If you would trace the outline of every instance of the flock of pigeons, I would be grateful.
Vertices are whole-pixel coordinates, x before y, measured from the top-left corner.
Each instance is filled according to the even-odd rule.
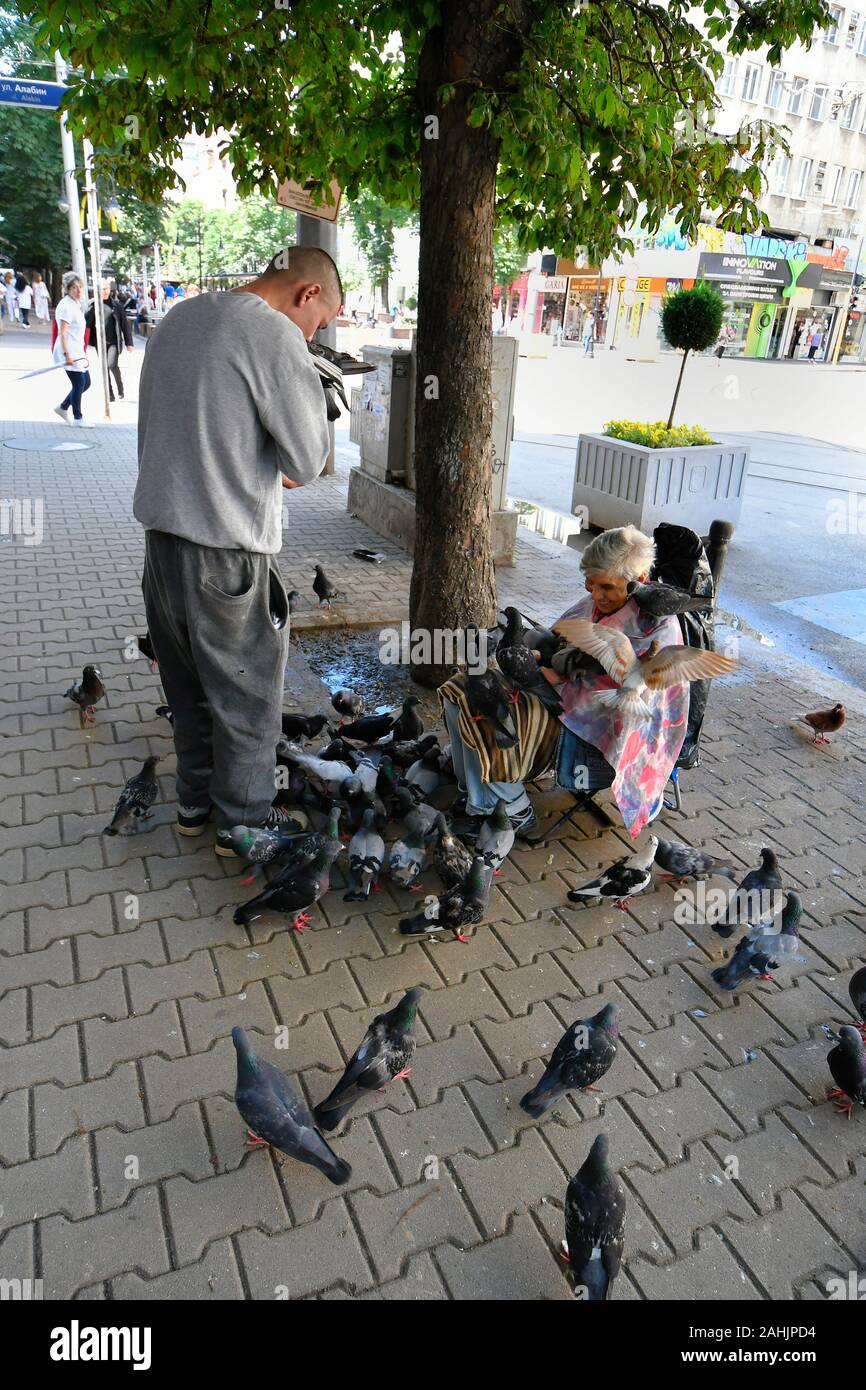
[[[428,859],[442,886],[425,897],[417,913],[400,918],[399,931],[406,936],[436,936],[447,930],[466,942],[465,929],[484,921],[492,885],[516,838],[504,801],[470,833],[454,833],[450,817],[429,800],[454,775],[449,749],[424,730],[415,695],[388,713],[364,714],[362,700],[347,689],[331,697],[340,725],[326,715],[283,714],[283,735],[276,748],[278,803],[292,807],[292,820],[276,829],[234,828],[232,847],[251,867],[242,882],[265,881],[258,894],[234,910],[235,923],[246,924],[265,912],[285,913],[296,931],[310,925],[309,910],[331,889],[331,871],[348,838],[347,901],[363,901],[379,890],[383,872],[396,886],[418,894]],[[721,911],[706,923],[723,939],[746,927],[729,959],[710,973],[718,988],[734,992],[750,979],[777,980],[770,972],[796,957],[802,902],[795,891],[784,892],[776,855],[763,848],[760,865],[746,873],[700,849],[650,835],[645,845],[568,892],[568,902],[590,905],[608,900],[622,908],[657,877],[678,884],[718,875],[730,881]],[[393,1009],[374,1018],[338,1082],[312,1112],[281,1070],[254,1052],[242,1027],[232,1029],[237,1058],[236,1105],[248,1128],[248,1146],[270,1146],[318,1169],[335,1185],[347,1182],[352,1170],[323,1137],[339,1126],[358,1099],[407,1076],[415,1050],[414,1028],[421,990],[412,988]],[[524,629],[518,611],[509,608],[504,636],[496,648],[497,670],[466,678],[467,698],[474,718],[488,720],[497,742],[506,747],[516,739],[511,709],[521,693],[537,694],[550,709],[559,706],[556,691],[539,672],[540,663],[568,672],[581,652],[598,662],[616,683],[609,700],[641,719],[645,692],[678,681],[720,674],[736,664],[715,653],[684,648],[653,649],[639,660],[608,629],[574,621],[547,629]],[[606,1299],[620,1267],[624,1241],[625,1191],[609,1165],[609,1139],[601,1133],[566,1190],[564,1256],[577,1297]],[[568,1091],[593,1090],[617,1058],[620,1007],[612,1002],[594,1016],[574,1022],[558,1042],[540,1080],[519,1102],[527,1115],[538,1120]],[[854,1103],[866,1107],[866,966],[850,980],[850,996],[860,1022],[840,1029],[828,1058],[837,1106],[849,1117]],[[123,788],[106,835],[129,834],[150,817],[157,794],[156,755]],[[99,669],[90,664],[66,694],[77,706],[83,727],[106,692]],[[819,743],[844,722],[844,708],[804,716]],[[401,821],[401,833],[385,848],[386,825]],[[145,634],[138,646],[155,667],[155,655]],[[322,829],[308,828],[312,809],[322,814]],[[327,732],[329,740],[313,751],[306,744]],[[658,608],[665,594],[650,594]],[[172,721],[168,706],[157,711]]]

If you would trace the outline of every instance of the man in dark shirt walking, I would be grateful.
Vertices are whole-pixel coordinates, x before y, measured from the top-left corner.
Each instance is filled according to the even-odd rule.
[[[110,381],[113,375],[119,398],[124,399],[123,383],[120,368],[120,354],[124,344],[128,352],[133,352],[133,334],[125,309],[106,281],[101,283],[101,298],[105,328],[106,351],[109,373],[110,402],[116,398]],[[95,320],[96,305],[92,304],[85,316],[85,324],[90,330],[90,345],[97,347]]]

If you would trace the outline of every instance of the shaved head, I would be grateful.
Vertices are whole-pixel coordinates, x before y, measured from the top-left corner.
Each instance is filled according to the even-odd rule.
[[[300,327],[308,341],[337,315],[343,300],[343,287],[337,267],[331,256],[321,248],[293,246],[277,253],[258,279],[235,291],[256,293],[273,308],[287,316]]]
[[[328,253],[321,248],[293,246],[277,253],[264,272],[265,276],[284,274],[292,280],[308,283],[318,282],[328,299],[335,299],[339,307],[343,299],[343,287],[336,263]]]

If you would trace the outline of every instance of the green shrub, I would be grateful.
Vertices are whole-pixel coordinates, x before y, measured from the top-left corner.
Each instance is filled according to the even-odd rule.
[[[682,360],[668,422],[669,429],[672,425],[688,352],[703,352],[717,342],[723,319],[725,303],[719,292],[705,281],[699,281],[690,289],[682,289],[667,297],[662,307],[661,320],[662,331],[670,346],[683,352]]]

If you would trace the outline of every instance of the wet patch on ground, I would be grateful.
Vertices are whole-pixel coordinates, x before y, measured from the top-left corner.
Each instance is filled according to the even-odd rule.
[[[361,696],[367,713],[385,710],[400,704],[410,693],[420,698],[419,714],[427,728],[439,724],[439,703],[435,691],[426,689],[412,680],[409,664],[383,663],[380,658],[380,628],[366,629],[318,630],[299,634],[297,644],[301,655],[328,689],[333,692],[341,688],[349,688]]]

